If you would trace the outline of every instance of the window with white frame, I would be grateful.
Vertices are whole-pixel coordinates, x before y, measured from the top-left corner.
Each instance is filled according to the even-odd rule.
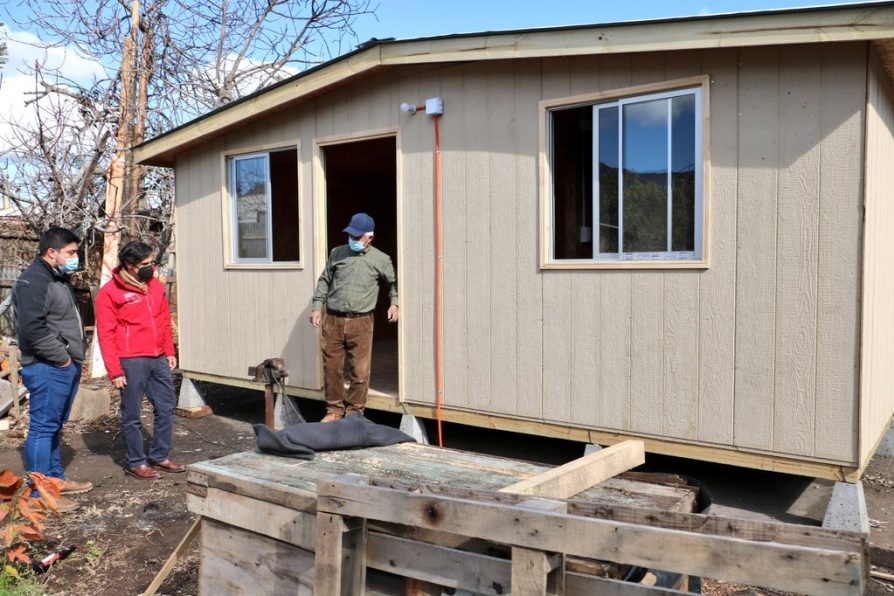
[[[550,260],[556,262],[699,261],[703,259],[703,222],[702,87],[696,87],[613,99],[590,104],[556,107],[549,110],[551,197],[551,217]]]
[[[232,263],[247,263],[296,262],[300,260],[299,246],[298,156],[296,147],[229,156],[227,160],[227,185],[229,196],[231,249]]]

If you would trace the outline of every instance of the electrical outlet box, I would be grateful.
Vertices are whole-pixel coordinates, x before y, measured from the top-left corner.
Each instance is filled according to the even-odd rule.
[[[442,98],[438,97],[430,98],[425,100],[425,109],[427,114],[431,116],[436,115],[443,115],[443,102]]]

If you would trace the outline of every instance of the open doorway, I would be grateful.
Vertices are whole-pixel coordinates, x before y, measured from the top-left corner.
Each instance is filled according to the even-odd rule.
[[[374,246],[390,256],[397,272],[397,198],[396,137],[384,137],[374,139],[341,143],[323,147],[326,189],[326,230],[328,251],[348,240],[343,230],[355,212],[367,212],[375,221]],[[380,288],[375,317],[370,392],[398,398],[398,326],[387,322],[388,297],[387,288]]]

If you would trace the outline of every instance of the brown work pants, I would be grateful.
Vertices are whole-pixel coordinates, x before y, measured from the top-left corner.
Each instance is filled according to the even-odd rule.
[[[322,324],[321,347],[324,370],[324,385],[327,404],[327,413],[339,415],[355,411],[363,412],[367,400],[370,376],[374,318],[371,314],[352,318],[329,315],[324,316]],[[345,361],[347,357],[349,386],[346,394],[344,384]]]

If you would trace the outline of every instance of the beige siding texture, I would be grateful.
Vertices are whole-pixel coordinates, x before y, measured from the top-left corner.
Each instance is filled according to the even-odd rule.
[[[889,422],[894,408],[894,336],[891,331],[894,326],[894,261],[891,257],[889,244],[894,224],[894,202],[891,197],[894,183],[894,85],[880,63],[878,56],[873,50],[870,54],[866,120],[866,200],[863,293],[861,401],[861,428],[860,445],[861,459],[864,463],[871,455]]]
[[[866,43],[818,45],[444,64],[425,71],[397,70],[351,84],[225,137],[178,160],[178,245],[181,251],[183,365],[187,370],[240,378],[246,363],[281,354],[290,363],[290,386],[320,388],[315,334],[305,321],[321,255],[311,254],[315,204],[312,157],[315,139],[399,127],[399,215],[402,369],[401,399],[430,405],[435,399],[433,328],[434,281],[432,119],[400,113],[397,105],[440,95],[446,110],[441,120],[444,211],[444,403],[446,407],[852,465],[858,463],[857,386],[864,111],[866,107]],[[539,270],[538,101],[701,75],[710,75],[709,180],[710,266],[704,270]],[[301,141],[302,271],[224,271],[221,253],[221,153],[295,138]],[[879,229],[891,229],[891,210],[880,212]],[[880,176],[876,194],[892,185]]]

